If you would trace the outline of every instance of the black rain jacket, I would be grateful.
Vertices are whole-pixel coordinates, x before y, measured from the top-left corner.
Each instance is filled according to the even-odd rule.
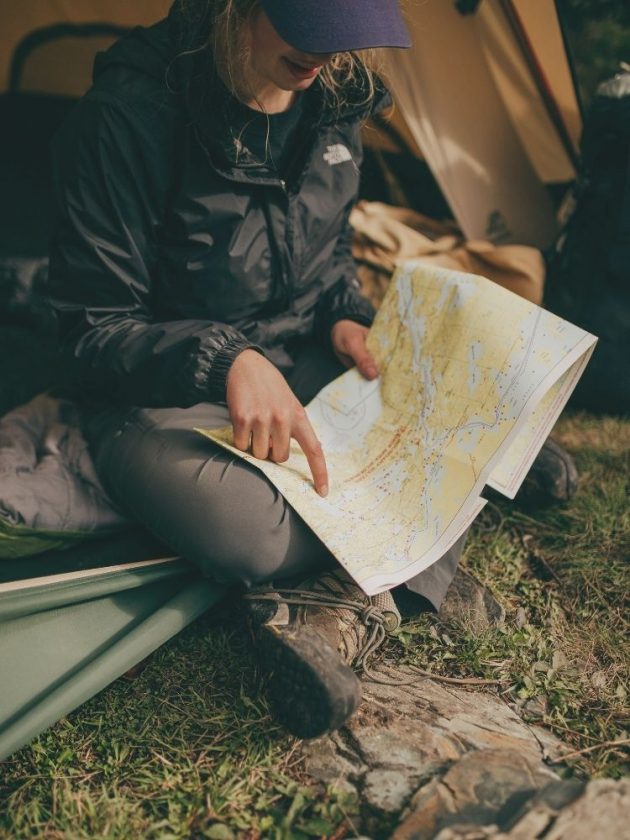
[[[335,111],[318,81],[306,93],[306,116],[286,183],[259,169],[238,165],[231,159],[233,140],[223,118],[221,83],[216,79],[208,49],[194,51],[175,11],[153,27],[136,29],[96,59],[93,85],[58,134],[53,145],[56,215],[49,283],[51,301],[58,314],[62,345],[72,355],[84,393],[139,406],[187,406],[203,401],[224,401],[228,368],[241,350],[254,346],[286,373],[291,364],[291,348],[310,337],[327,343],[333,323],[345,317],[369,326],[374,311],[360,293],[350,248],[349,212],[357,197],[361,156],[360,126],[366,117],[365,90],[357,84],[341,114]],[[389,94],[379,86],[372,110],[389,105]]]

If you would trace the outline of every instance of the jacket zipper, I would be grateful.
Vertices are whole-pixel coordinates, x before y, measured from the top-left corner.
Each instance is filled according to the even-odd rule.
[[[282,311],[288,309],[292,298],[293,281],[292,277],[293,273],[291,262],[288,254],[287,235],[290,223],[290,201],[286,181],[280,180],[277,185],[282,191],[288,203],[287,210],[284,215],[286,227],[281,240],[279,240],[273,221],[269,198],[266,194],[264,198],[264,211],[267,222],[267,227],[273,260],[277,266],[280,291],[278,302]]]

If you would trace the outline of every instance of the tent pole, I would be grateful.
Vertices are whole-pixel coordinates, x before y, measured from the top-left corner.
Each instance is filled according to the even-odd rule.
[[[573,54],[567,32],[567,28],[565,18],[562,9],[562,0],[555,0],[556,13],[558,18],[561,35],[573,84],[580,116],[584,121],[584,105],[574,61]]]
[[[513,0],[499,0],[501,6],[529,68],[548,113],[562,143],[564,149],[576,172],[579,170],[579,157],[568,132],[561,113],[543,70],[539,62]]]
[[[52,41],[64,38],[73,37],[85,38],[90,37],[108,36],[112,38],[119,38],[128,33],[131,28],[107,23],[60,23],[34,30],[19,42],[12,55],[9,76],[8,90],[13,93],[19,92],[23,69],[29,56],[35,49]]]

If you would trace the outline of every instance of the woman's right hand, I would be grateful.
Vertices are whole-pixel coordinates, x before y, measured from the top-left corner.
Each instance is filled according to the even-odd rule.
[[[328,489],[327,469],[322,447],[313,430],[305,410],[278,369],[257,351],[246,349],[239,354],[232,364],[227,377],[226,399],[233,427],[234,446],[242,451],[250,450],[255,457],[281,463],[288,459],[291,438],[295,439],[305,454],[312,474],[316,491],[322,496],[327,495]]]

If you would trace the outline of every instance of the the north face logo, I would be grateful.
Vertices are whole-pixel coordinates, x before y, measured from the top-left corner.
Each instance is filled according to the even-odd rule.
[[[323,155],[323,159],[331,166],[353,160],[350,152],[343,144],[335,144],[327,147],[327,152]]]

